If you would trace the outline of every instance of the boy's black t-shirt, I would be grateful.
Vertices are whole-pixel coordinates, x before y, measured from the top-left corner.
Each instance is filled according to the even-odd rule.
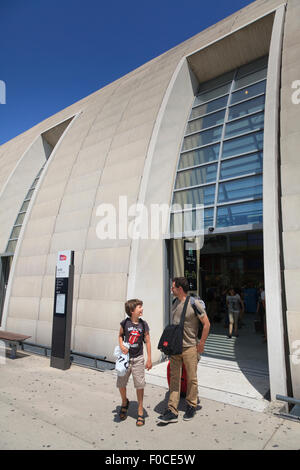
[[[145,320],[139,320],[138,324],[133,323],[129,317],[120,323],[123,329],[124,333],[124,341],[130,344],[129,353],[129,358],[135,358],[143,354],[143,346],[144,334],[149,331],[149,326]],[[143,326],[144,323],[144,328]]]

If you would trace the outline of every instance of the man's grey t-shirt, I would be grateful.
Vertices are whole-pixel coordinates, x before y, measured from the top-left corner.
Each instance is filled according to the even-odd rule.
[[[229,312],[239,312],[240,310],[240,303],[241,299],[238,293],[233,296],[227,295],[226,300],[228,303],[228,308]]]
[[[195,304],[198,311],[202,313],[196,316],[193,308],[190,301],[189,302],[187,308],[184,325],[183,340],[183,347],[189,347],[197,345],[197,338],[199,326],[199,317],[203,317],[206,313],[203,307],[199,301],[195,298]],[[173,302],[171,314],[172,314],[172,324],[179,324],[181,316],[185,301],[180,302],[178,298]]]

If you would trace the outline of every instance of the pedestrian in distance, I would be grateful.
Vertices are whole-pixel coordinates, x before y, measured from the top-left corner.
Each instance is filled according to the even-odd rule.
[[[234,288],[230,288],[228,292],[228,294],[226,298],[226,303],[228,308],[229,324],[229,331],[228,338],[232,338],[233,326],[234,328],[234,332],[236,337],[238,337],[238,324],[239,316],[241,311],[244,312],[244,304],[239,294],[237,294]]]
[[[188,301],[183,328],[182,354],[170,355],[170,390],[168,406],[163,415],[158,416],[158,422],[166,424],[178,422],[178,407],[180,396],[182,369],[182,365],[184,364],[187,376],[187,386],[186,397],[187,407],[183,419],[186,421],[190,420],[195,416],[198,396],[198,381],[197,376],[198,354],[203,354],[205,344],[210,328],[210,323],[202,303],[195,299],[196,313],[189,299]],[[183,277],[175,277],[172,283],[172,292],[176,298],[172,306],[172,323],[176,325],[180,323],[181,316],[187,298],[189,287],[187,279]],[[202,334],[199,343],[198,338],[199,320],[203,326]]]
[[[121,410],[118,417],[123,421],[127,418],[129,403],[126,387],[130,376],[132,374],[137,396],[138,406],[138,414],[136,424],[139,427],[145,424],[143,405],[145,382],[145,367],[148,371],[152,368],[151,351],[151,344],[150,340],[149,327],[146,321],[141,318],[143,314],[143,304],[142,300],[136,299],[130,299],[125,304],[125,310],[128,317],[121,322],[119,334],[119,345],[123,354],[127,354],[128,350],[122,342],[130,343],[129,352],[129,366],[125,376],[118,376],[117,383],[122,400]],[[147,353],[147,361],[145,366],[143,346],[143,341],[145,341]]]

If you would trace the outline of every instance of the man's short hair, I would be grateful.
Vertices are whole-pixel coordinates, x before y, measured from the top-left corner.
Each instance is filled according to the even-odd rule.
[[[139,299],[129,299],[125,304],[125,309],[126,313],[130,318],[132,314],[132,313],[138,305],[143,305],[143,301]]]
[[[182,287],[183,290],[186,294],[189,290],[189,285],[188,280],[184,277],[175,277],[173,280],[174,283],[177,288]]]

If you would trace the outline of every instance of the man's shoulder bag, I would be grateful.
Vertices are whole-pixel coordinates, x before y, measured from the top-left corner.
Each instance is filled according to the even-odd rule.
[[[169,324],[164,330],[161,337],[158,345],[158,349],[162,351],[165,354],[169,356],[180,354],[182,353],[183,341],[183,333],[185,317],[188,304],[189,300],[189,296],[187,296],[184,305],[183,310],[181,315],[180,324],[176,325]]]

